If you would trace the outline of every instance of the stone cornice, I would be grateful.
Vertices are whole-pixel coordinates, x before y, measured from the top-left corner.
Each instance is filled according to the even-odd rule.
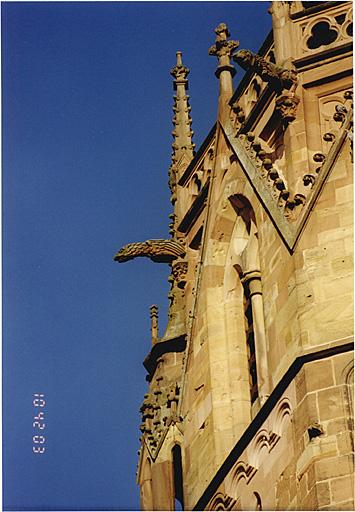
[[[330,1],[328,2],[324,2],[318,5],[313,6],[306,9],[306,8],[302,10],[292,14],[290,16],[291,19],[294,20],[301,18],[304,16],[310,16],[311,14],[315,14],[335,7],[344,3],[343,1]]]
[[[324,61],[328,60],[330,61],[340,57],[338,55],[347,54],[352,55],[352,49],[353,45],[352,40],[341,45],[331,48],[327,48],[317,52],[303,56],[300,58],[293,61],[294,66],[298,71],[303,72],[318,65],[321,59],[322,63],[323,64],[327,63]],[[350,73],[353,70],[349,70]]]

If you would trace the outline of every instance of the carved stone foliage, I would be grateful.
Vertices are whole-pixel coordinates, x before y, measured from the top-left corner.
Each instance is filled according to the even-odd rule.
[[[172,266],[172,275],[176,283],[179,288],[184,288],[186,283],[186,276],[188,268],[188,264],[187,261],[176,261]]]
[[[172,384],[172,385],[160,388],[159,386],[152,392],[145,395],[140,409],[142,420],[140,427],[142,434],[141,441],[145,443],[151,455],[155,457],[164,438],[167,430],[170,425],[177,423],[181,421],[177,414],[177,407],[179,399],[179,395],[180,389],[177,383]]]
[[[215,73],[218,79],[222,71],[229,71],[233,77],[236,71],[230,61],[231,57],[235,51],[239,46],[239,41],[233,40],[228,40],[230,34],[227,25],[224,23],[222,23],[214,30],[217,35],[216,39],[215,44],[209,48],[209,55],[215,56],[219,59],[219,64]]]
[[[182,54],[181,52],[177,52],[177,62],[175,66],[171,69],[170,74],[174,77],[176,81],[181,81],[179,80],[185,81],[189,73],[189,69],[182,63]]]
[[[230,33],[226,24],[222,23],[215,29],[216,37],[215,45],[211,46],[209,50],[209,55],[216,56],[220,59],[220,58],[225,56],[230,57],[239,45],[239,41],[229,40],[227,39],[230,37]]]
[[[239,51],[233,56],[233,60],[246,70],[250,69],[260,76],[263,81],[267,82],[277,90],[289,89],[297,83],[297,75],[296,71],[279,67],[259,55],[244,49]]]
[[[153,261],[167,263],[171,262],[177,258],[185,256],[185,250],[181,243],[173,239],[169,240],[161,239],[155,239],[151,240],[148,240],[144,242],[132,243],[126,245],[119,250],[114,257],[114,260],[120,262],[124,262],[137,257],[148,257]]]

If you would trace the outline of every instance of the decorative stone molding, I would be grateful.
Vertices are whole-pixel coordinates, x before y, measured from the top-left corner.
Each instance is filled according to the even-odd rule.
[[[175,261],[172,266],[172,275],[178,287],[183,289],[185,287],[186,283],[186,276],[188,268],[188,264],[187,261],[183,261],[179,260],[180,261]]]
[[[247,485],[256,473],[257,469],[248,463],[243,461],[244,460],[239,460],[234,466],[233,468],[226,478],[225,485],[227,493],[236,499],[238,498],[239,494],[238,487],[243,479]]]
[[[260,468],[263,458],[262,453],[265,448],[265,453],[269,454],[274,447],[280,439],[279,435],[271,431],[267,431],[266,429],[261,429],[256,435],[248,449],[249,457],[249,464],[256,469],[255,471]]]
[[[287,184],[284,178],[280,176],[281,171],[275,168],[271,157],[272,155],[266,152],[262,147],[262,142],[260,139],[256,138],[254,132],[249,132],[246,134],[242,134],[238,136],[238,140],[242,142],[248,154],[253,161],[256,171],[262,180],[265,186],[269,191],[271,196],[280,209],[283,211],[286,205],[286,202],[289,197],[290,193],[287,187]]]
[[[274,433],[279,437],[281,437],[283,432],[284,426],[284,422],[286,421],[287,417],[291,417],[292,413],[292,406],[290,401],[287,397],[283,397],[278,404],[275,410],[275,414],[273,415],[273,419],[271,428],[273,433]]]
[[[185,256],[185,250],[182,244],[173,239],[168,240],[162,239],[152,239],[144,242],[132,243],[126,245],[119,250],[114,257],[114,260],[121,263],[139,257],[149,257],[152,261],[160,263],[170,263],[177,258]]]
[[[239,498],[239,487],[243,479],[247,486],[264,463],[265,459],[274,448],[285,433],[286,428],[285,423],[287,418],[290,419],[292,414],[292,408],[291,403],[288,397],[283,397],[278,403],[269,419],[267,426],[259,429],[244,453],[242,458],[237,461],[225,479],[225,488],[227,493],[234,498]]]
[[[257,294],[262,295],[261,278],[261,274],[260,270],[253,270],[244,273],[241,278],[241,281],[243,285],[248,287],[250,293],[250,297]]]
[[[245,483],[248,475],[248,456],[247,451],[252,441],[262,429],[275,433],[282,439],[286,430],[286,421],[292,421],[293,410],[290,399],[285,394],[289,387],[305,364],[340,354],[349,353],[350,358],[354,347],[353,337],[350,336],[341,340],[337,340],[326,345],[320,345],[301,352],[293,361],[284,375],[272,392],[269,398],[240,439],[236,442],[229,455],[221,465],[213,479],[195,504],[193,510],[204,510],[218,492],[226,493],[235,499],[239,498],[238,489],[235,490],[237,494],[233,495],[233,481],[232,477],[238,464],[242,463],[244,467],[237,474],[245,473]],[[353,389],[353,371],[349,380]],[[287,465],[288,460],[277,459]],[[265,471],[261,476],[265,479]],[[294,394],[291,387],[290,395]],[[295,395],[292,401],[296,402]],[[250,490],[255,492],[251,485]],[[239,477],[239,482],[244,479]],[[257,510],[256,506],[251,510]]]
[[[140,427],[142,434],[141,440],[147,447],[149,452],[153,459],[156,457],[166,435],[167,431],[170,426],[181,422],[181,418],[177,416],[177,405],[178,405],[180,389],[178,383],[174,384],[161,389],[158,387],[152,392],[144,395],[144,400],[140,409],[142,420]]]
[[[323,50],[329,46],[333,46],[338,45],[350,40],[352,37],[352,9],[344,6],[344,11],[338,11],[336,15],[323,14],[316,17],[306,24],[302,24],[303,33],[302,46],[304,52],[318,52]]]
[[[289,250],[293,251],[304,225],[310,214],[324,182],[327,178],[346,139],[350,140],[351,148],[352,144],[353,123],[352,118],[352,106],[347,104],[345,108],[346,112],[342,109],[337,109],[337,113],[344,114],[339,121],[342,125],[334,137],[327,154],[315,153],[320,164],[315,171],[315,181],[307,193],[305,185],[302,191],[296,191],[292,195],[288,189],[285,180],[282,186],[278,180],[280,171],[275,168],[269,154],[261,146],[254,133],[250,132],[234,137],[234,129],[230,119],[226,119],[222,127],[225,135],[234,153],[235,157],[240,163],[242,168],[257,194],[267,213],[274,223],[281,237]],[[347,97],[351,104],[351,93],[347,90]]]
[[[238,500],[234,499],[226,494],[221,492],[217,492],[208,505],[207,504],[206,510],[215,511],[226,511],[237,510]]]

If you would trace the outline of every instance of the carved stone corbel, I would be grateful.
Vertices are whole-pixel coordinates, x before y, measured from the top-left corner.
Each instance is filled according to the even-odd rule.
[[[287,92],[282,94],[277,97],[276,102],[275,110],[279,113],[282,119],[284,126],[286,126],[296,118],[296,112],[298,104],[299,104],[300,98],[291,92]]]

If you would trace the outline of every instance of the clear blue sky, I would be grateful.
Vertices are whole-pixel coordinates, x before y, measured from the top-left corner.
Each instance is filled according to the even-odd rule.
[[[142,362],[150,349],[149,305],[159,304],[162,331],[166,317],[169,266],[140,259],[124,264],[115,263],[112,256],[124,243],[168,236],[170,206],[167,173],[170,162],[173,94],[170,70],[175,64],[175,50],[182,50],[184,63],[190,68],[190,91],[195,142],[199,146],[216,119],[218,82],[213,73],[218,61],[207,53],[215,39],[214,28],[222,21],[227,23],[234,39],[240,39],[240,48],[258,49],[272,26],[267,2],[184,2],[2,3],[3,165],[3,269],[4,303],[3,317],[4,441],[4,509],[50,510],[130,510],[139,509],[139,490],[135,483],[140,418],[139,407],[147,387]],[[33,393],[45,393],[46,452],[40,455],[32,453]],[[239,67],[235,82],[244,74]]]

